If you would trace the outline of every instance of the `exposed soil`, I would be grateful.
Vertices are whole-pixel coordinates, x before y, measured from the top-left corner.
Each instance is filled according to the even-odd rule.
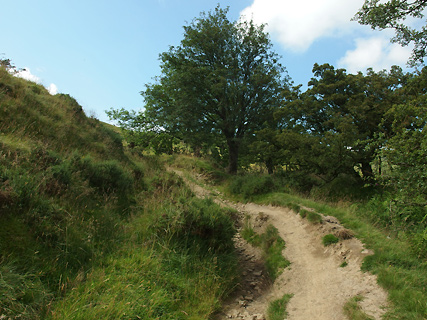
[[[267,224],[272,224],[278,229],[280,236],[286,241],[286,247],[283,254],[292,263],[272,284],[264,271],[260,253],[239,236],[235,238],[236,249],[239,253],[242,278],[234,293],[225,303],[222,312],[216,315],[213,319],[248,319],[255,320],[264,319],[269,302],[280,298],[285,294],[294,294],[287,307],[288,320],[346,320],[343,310],[344,304],[356,295],[364,296],[364,300],[360,304],[363,310],[374,319],[380,319],[385,312],[385,308],[387,304],[387,293],[377,284],[376,277],[369,273],[363,273],[360,269],[363,258],[372,253],[364,247],[359,240],[351,236],[351,232],[343,227],[336,218],[322,215],[322,223],[314,225],[287,208],[257,205],[252,203],[242,204],[223,200],[218,193],[214,194],[197,184],[187,181],[193,192],[202,197],[213,196],[217,203],[235,208],[239,212],[242,220],[245,215],[250,215],[255,228],[261,229]],[[328,233],[347,235],[351,238],[326,247],[322,243],[322,237]],[[344,267],[340,267],[344,261],[348,264]],[[183,176],[181,171],[174,171],[179,175]]]

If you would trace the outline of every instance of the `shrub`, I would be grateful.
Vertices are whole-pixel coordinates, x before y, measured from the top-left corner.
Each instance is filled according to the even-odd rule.
[[[328,246],[332,244],[337,243],[339,242],[339,238],[338,238],[332,234],[327,234],[322,238],[322,242],[324,246]]]

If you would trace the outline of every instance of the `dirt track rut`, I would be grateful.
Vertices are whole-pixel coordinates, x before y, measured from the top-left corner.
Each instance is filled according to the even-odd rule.
[[[332,233],[344,229],[335,217],[323,217],[323,224],[313,225],[287,208],[257,205],[252,203],[244,204],[227,202],[216,196],[216,202],[233,207],[243,215],[250,215],[254,222],[261,212],[267,218],[267,222],[275,226],[286,243],[284,255],[291,263],[290,267],[286,269],[272,285],[267,285],[264,279],[259,279],[261,288],[254,292],[254,288],[244,283],[245,279],[263,274],[256,268],[245,269],[241,285],[233,296],[225,303],[223,311],[217,315],[214,319],[249,319],[254,320],[265,319],[266,310],[269,302],[279,298],[286,294],[293,294],[287,308],[289,320],[346,320],[342,307],[348,300],[357,295],[363,296],[364,300],[360,304],[364,311],[374,319],[380,319],[385,312],[385,307],[387,303],[387,293],[377,284],[376,277],[369,273],[363,273],[360,269],[363,258],[370,253],[357,238],[353,238],[341,241],[337,244],[326,247],[322,245],[322,238],[325,234]],[[238,237],[239,252],[243,254],[242,265],[248,265],[255,262],[258,266],[260,259],[259,254],[249,254],[245,251],[252,250],[250,246]],[[196,184],[188,182],[193,191],[199,196],[204,197],[210,194],[207,190]],[[347,261],[347,266],[341,267],[343,261]],[[182,176],[182,172],[174,171],[178,174]]]

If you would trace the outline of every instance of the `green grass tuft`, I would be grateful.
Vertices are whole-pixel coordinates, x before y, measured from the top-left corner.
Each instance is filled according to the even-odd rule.
[[[351,320],[372,320],[375,318],[370,317],[363,312],[359,304],[359,302],[363,300],[363,297],[359,296],[355,296],[346,303],[344,307],[344,312],[348,319]]]
[[[287,305],[290,300],[293,296],[292,294],[285,294],[282,298],[272,301],[269,305],[267,311],[267,318],[270,320],[281,320],[286,319],[286,318],[288,314],[286,310]]]
[[[323,222],[321,215],[315,212],[309,211],[307,215],[307,220],[312,223],[315,224],[319,224]]]
[[[338,243],[339,242],[339,238],[332,234],[327,234],[322,238],[322,242],[324,246],[328,246],[332,244]]]

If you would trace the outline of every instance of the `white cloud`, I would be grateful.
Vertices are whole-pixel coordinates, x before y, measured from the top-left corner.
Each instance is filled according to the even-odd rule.
[[[52,95],[56,95],[58,92],[57,86],[55,84],[51,83],[47,88],[48,92]]]
[[[40,78],[33,74],[31,72],[29,68],[24,68],[13,75],[15,75],[17,77],[34,82],[38,84],[41,84],[42,82]],[[51,95],[54,95],[58,93],[58,91],[57,86],[53,83],[52,83],[46,88]]]
[[[410,47],[402,47],[398,44],[390,43],[388,38],[378,36],[376,37],[355,39],[356,47],[354,50],[350,50],[346,52],[345,56],[338,61],[338,65],[346,69],[350,73],[355,73],[359,71],[364,71],[368,68],[372,68],[377,71],[388,69],[393,65],[405,65],[409,58],[412,51]]]
[[[351,19],[363,4],[365,0],[300,0],[296,1],[286,0],[254,0],[253,4],[242,11],[241,16],[247,19],[253,18],[254,22],[258,24],[264,23],[268,24],[267,31],[277,38],[284,48],[299,52],[307,50],[312,43],[317,39],[323,37],[340,35],[351,30],[354,26],[358,26],[357,22],[352,22]]]
[[[29,68],[23,68],[23,69],[18,71],[15,75],[17,77],[37,83],[39,83],[41,82],[40,78],[32,74]]]

